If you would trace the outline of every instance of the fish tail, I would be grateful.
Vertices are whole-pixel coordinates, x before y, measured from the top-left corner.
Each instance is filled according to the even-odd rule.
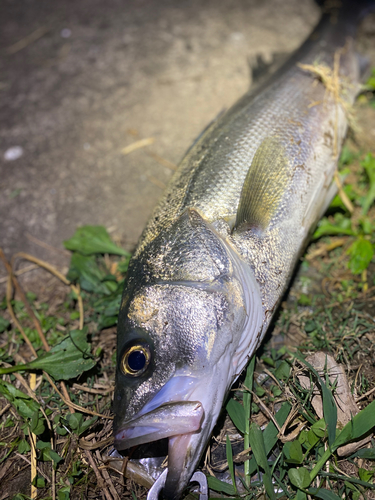
[[[325,14],[337,16],[339,21],[343,21],[355,26],[364,18],[369,14],[375,11],[375,0],[342,0],[336,3],[331,0],[314,0],[321,7],[323,14]]]

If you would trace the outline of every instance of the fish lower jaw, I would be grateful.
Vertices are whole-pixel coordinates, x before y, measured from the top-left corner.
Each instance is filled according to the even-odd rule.
[[[131,447],[179,435],[191,434],[195,432],[199,432],[204,418],[204,410],[202,405],[199,401],[171,403],[163,405],[124,424],[115,434],[115,448],[119,450],[127,449]]]

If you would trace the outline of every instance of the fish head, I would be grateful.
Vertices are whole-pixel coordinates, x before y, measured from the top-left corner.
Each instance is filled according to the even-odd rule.
[[[179,262],[178,280],[165,279],[150,283],[146,281],[127,296],[126,303],[119,318],[116,387],[114,399],[114,429],[115,447],[120,450],[168,437],[168,473],[163,495],[170,499],[178,499],[193,473],[216,422],[228,390],[246,362],[247,348],[242,341],[249,317],[243,285],[233,266],[229,261],[212,277],[203,281],[193,281],[188,255]],[[228,259],[228,251],[223,247],[222,260]]]

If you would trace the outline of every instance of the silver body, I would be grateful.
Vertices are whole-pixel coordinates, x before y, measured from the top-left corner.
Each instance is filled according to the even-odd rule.
[[[185,156],[143,233],[129,269],[128,285],[125,291],[119,319],[118,344],[118,363],[127,345],[141,340],[149,345],[152,353],[150,365],[140,377],[128,377],[118,368],[114,406],[116,416],[114,430],[116,447],[122,449],[158,438],[157,415],[164,414],[159,437],[169,437],[169,469],[165,489],[166,498],[178,498],[192,475],[218,417],[227,392],[261,342],[311,231],[324,211],[335,191],[333,178],[339,152],[347,127],[347,119],[342,105],[312,73],[301,69],[296,63],[333,66],[334,54],[341,49],[340,62],[341,99],[349,104],[353,102],[358,89],[359,67],[352,43],[353,27],[349,16],[341,16],[334,24],[328,15],[323,18],[310,39],[296,53],[262,88],[247,94],[207,129]],[[199,412],[193,415],[191,402],[197,402]],[[140,431],[139,422],[149,429]]]

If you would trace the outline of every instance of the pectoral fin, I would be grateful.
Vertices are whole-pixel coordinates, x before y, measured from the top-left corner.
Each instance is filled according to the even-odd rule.
[[[238,231],[247,230],[254,227],[264,232],[279,207],[286,189],[289,175],[288,172],[288,160],[286,156],[285,149],[277,137],[267,137],[261,144],[255,154],[244,183],[240,199],[234,230]]]

